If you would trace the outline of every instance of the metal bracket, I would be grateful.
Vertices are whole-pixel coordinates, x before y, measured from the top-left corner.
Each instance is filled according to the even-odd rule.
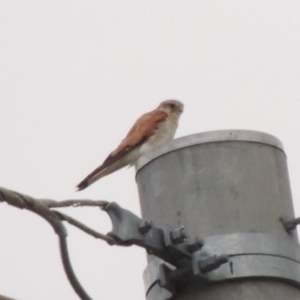
[[[296,229],[296,228],[300,223],[300,217],[296,218],[290,219],[284,217],[280,217],[280,221],[281,221],[283,226],[285,230],[289,233],[294,230]]]
[[[173,295],[176,291],[176,284],[189,280],[194,277],[203,281],[207,282],[206,274],[218,268],[223,264],[229,261],[228,257],[224,255],[213,255],[203,254],[201,250],[204,245],[204,240],[199,238],[192,240],[188,239],[187,235],[183,227],[173,229],[169,227],[163,228],[156,227],[151,222],[140,218],[129,211],[120,207],[117,203],[112,202],[103,208],[110,216],[112,223],[112,231],[107,234],[112,237],[117,241],[118,245],[125,246],[137,245],[146,249],[148,253],[157,257],[170,264],[162,263],[159,266],[159,271],[155,281],[162,287]]]
[[[112,231],[107,234],[114,238],[118,243],[118,245],[125,246],[137,245],[146,249],[149,254],[152,254],[172,264],[177,267],[181,266],[191,260],[191,249],[199,247],[202,242],[198,240],[193,243],[187,243],[184,228],[180,228],[173,230],[169,228],[164,228],[164,229],[156,227],[149,221],[142,220],[131,212],[122,208],[116,203],[112,202],[103,209],[110,215],[112,223]]]
[[[196,280],[202,283],[208,283],[209,279],[204,275],[210,272],[219,268],[223,264],[229,262],[229,257],[222,255],[218,256],[214,255],[206,257],[200,252],[202,251],[198,251],[192,254],[192,264],[181,268],[174,269],[164,263],[159,264],[158,282],[160,286],[168,291],[174,296],[177,292],[177,286],[183,284],[188,281],[192,280]]]
[[[201,284],[231,280],[239,280],[248,278],[264,278],[288,282],[300,288],[300,249],[299,244],[295,242],[293,238],[289,237],[283,238],[275,235],[255,232],[250,233],[236,233],[206,237],[204,247],[199,251],[195,251],[192,255],[192,264],[193,270],[186,268],[176,268],[167,264],[155,257],[151,257],[147,267],[144,272],[144,282],[147,295],[147,300],[163,300],[170,299],[171,295],[175,293],[177,287],[183,284],[185,280],[192,281],[196,281]],[[218,261],[230,257],[230,264],[224,264],[212,271],[210,271]],[[159,266],[163,263],[169,268]],[[184,275],[180,277],[179,273]]]

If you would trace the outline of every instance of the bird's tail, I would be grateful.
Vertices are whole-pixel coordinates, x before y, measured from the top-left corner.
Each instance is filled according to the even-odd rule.
[[[107,168],[103,170],[91,177],[88,176],[83,180],[76,186],[78,192],[86,188],[101,178],[111,173],[112,172],[109,172],[105,173],[106,170],[110,168]]]
[[[76,186],[78,192],[79,191],[83,190],[98,180],[124,167],[128,164],[126,161],[121,161],[119,160],[105,168],[102,168],[102,166],[96,169],[83,180]]]
[[[80,182],[76,187],[76,191],[80,191],[83,190],[89,186],[89,184],[88,180],[84,180]]]

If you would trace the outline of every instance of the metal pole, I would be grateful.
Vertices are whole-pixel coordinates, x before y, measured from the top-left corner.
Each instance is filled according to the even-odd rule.
[[[300,252],[296,233],[287,234],[278,218],[282,217],[293,218],[294,214],[285,155],[282,144],[277,138],[261,132],[234,130],[226,130],[197,134],[178,139],[140,158],[136,166],[137,172],[136,178],[138,186],[143,218],[151,220],[158,226],[167,226],[178,227],[184,225],[190,238],[204,237],[208,250],[224,252],[230,256],[231,264],[210,273],[208,277],[211,283],[201,285],[198,281],[188,282],[179,287],[175,299],[200,300],[279,300],[286,299],[293,300],[300,299]],[[169,297],[157,284],[147,282],[146,286],[147,298],[156,300],[165,299]],[[150,264],[154,257],[149,256],[148,260]]]

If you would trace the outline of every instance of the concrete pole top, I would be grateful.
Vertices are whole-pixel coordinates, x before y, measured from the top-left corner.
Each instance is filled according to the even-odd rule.
[[[266,133],[257,131],[245,130],[220,130],[218,131],[212,131],[195,134],[176,139],[170,142],[165,145],[143,155],[137,162],[135,167],[137,173],[146,165],[153,160],[161,156],[174,151],[184,148],[201,144],[223,142],[236,141],[240,141],[258,143],[268,145],[279,149],[284,152],[284,148],[282,142],[276,137]]]

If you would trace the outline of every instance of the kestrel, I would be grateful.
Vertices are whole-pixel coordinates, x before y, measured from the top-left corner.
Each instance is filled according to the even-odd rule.
[[[85,189],[99,179],[112,173],[128,165],[132,167],[141,155],[173,139],[178,125],[179,118],[183,110],[184,104],[177,100],[165,100],[154,110],[142,115],[135,123],[125,138],[121,142],[117,148],[105,159],[101,166],[97,168],[76,186],[78,191]]]

